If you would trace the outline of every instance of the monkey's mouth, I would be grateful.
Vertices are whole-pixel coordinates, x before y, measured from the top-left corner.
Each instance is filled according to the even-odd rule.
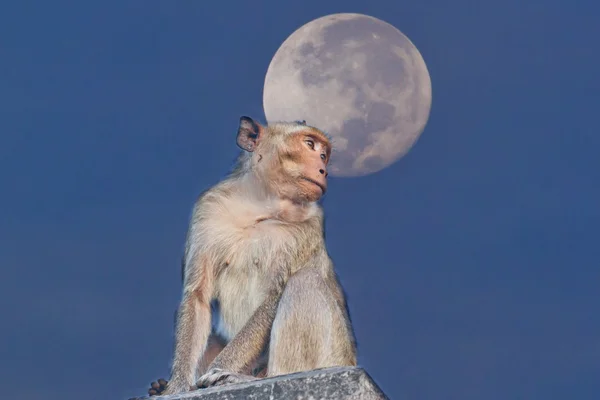
[[[326,192],[326,187],[320,183],[314,180],[304,176],[301,176],[301,179],[305,180],[318,186],[321,190],[323,194]]]

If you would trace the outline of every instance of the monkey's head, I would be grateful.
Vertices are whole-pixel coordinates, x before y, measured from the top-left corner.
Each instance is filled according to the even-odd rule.
[[[243,115],[240,120],[237,138],[237,145],[249,155],[249,167],[254,175],[264,183],[266,187],[276,195],[297,202],[313,202],[319,200],[326,191],[327,187],[327,167],[331,153],[331,144],[326,135],[318,129],[306,125],[305,121],[287,122],[280,122],[264,126]]]

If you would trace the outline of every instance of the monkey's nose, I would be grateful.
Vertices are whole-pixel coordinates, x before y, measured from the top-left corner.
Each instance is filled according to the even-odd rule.
[[[326,177],[328,176],[328,172],[327,172],[323,169],[319,169],[319,172],[320,174],[325,176]]]

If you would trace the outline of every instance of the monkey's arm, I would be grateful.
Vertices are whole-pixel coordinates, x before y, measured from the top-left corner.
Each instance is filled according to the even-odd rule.
[[[206,257],[193,250],[187,251],[184,272],[184,282],[183,297],[178,310],[175,338],[175,346],[171,377],[163,394],[172,394],[190,390],[194,386],[196,370],[199,360],[205,350],[211,330],[211,314],[210,303],[213,293],[212,268]]]

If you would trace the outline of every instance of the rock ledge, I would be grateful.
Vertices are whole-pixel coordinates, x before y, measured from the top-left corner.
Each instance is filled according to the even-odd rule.
[[[360,367],[333,367],[262,379],[250,382],[197,390],[176,395],[162,396],[153,396],[151,400],[231,400],[235,399],[264,400],[292,399],[299,400],[377,400],[388,399],[367,373]]]

